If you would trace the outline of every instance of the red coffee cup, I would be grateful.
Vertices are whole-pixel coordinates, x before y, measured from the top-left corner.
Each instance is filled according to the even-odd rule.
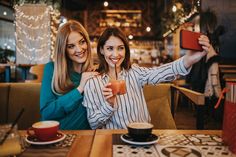
[[[59,129],[59,122],[57,121],[39,121],[41,122],[37,122],[32,125],[32,127],[28,128],[27,133],[30,136],[34,136],[38,139],[42,141],[48,141],[54,139],[57,135],[57,133]]]
[[[113,96],[114,95],[122,95],[126,93],[126,84],[124,80],[112,80],[109,82],[112,84],[108,87],[112,89]]]

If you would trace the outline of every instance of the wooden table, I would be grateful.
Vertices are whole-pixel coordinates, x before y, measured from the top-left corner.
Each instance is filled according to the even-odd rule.
[[[77,134],[77,136],[67,156],[72,157],[78,157],[76,156],[85,157],[89,156],[96,157],[111,157],[113,152],[112,151],[112,134],[122,134],[127,133],[127,130],[87,130],[83,131],[77,130],[79,131],[62,131],[65,133],[73,134]],[[153,133],[157,135],[164,134],[162,133],[169,134],[210,134],[217,135],[221,136],[222,132],[221,130],[153,130]],[[20,134],[23,135],[25,134],[25,131],[20,131]]]

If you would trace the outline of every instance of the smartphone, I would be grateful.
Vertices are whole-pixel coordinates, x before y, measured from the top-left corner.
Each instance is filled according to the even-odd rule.
[[[186,30],[181,30],[180,33],[180,47],[183,49],[185,49],[197,51],[203,51],[202,46],[199,44],[198,39],[202,34],[198,32],[194,32]]]

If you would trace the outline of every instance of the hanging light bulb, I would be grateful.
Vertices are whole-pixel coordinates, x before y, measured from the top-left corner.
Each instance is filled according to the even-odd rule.
[[[106,1],[104,3],[105,8],[106,7],[110,4]]]
[[[129,35],[128,37],[131,41],[133,39],[133,35]]]
[[[146,27],[146,31],[149,32],[151,31],[151,27]]]
[[[172,12],[176,12],[177,10],[177,9],[176,5],[173,5],[172,10]]]

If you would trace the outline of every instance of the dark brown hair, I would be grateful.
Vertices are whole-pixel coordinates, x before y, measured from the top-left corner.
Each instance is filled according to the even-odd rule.
[[[200,15],[200,23],[201,31],[205,32],[206,34],[206,32],[213,33],[215,31],[217,24],[217,17],[215,12],[209,8],[207,10],[202,12]]]
[[[119,28],[115,27],[108,27],[102,34],[99,39],[98,41],[97,48],[97,52],[99,60],[99,66],[98,71],[101,73],[107,73],[109,70],[108,64],[105,59],[104,55],[101,52],[101,48],[102,50],[107,40],[112,36],[117,37],[122,40],[123,44],[124,42],[125,50],[125,58],[121,65],[121,69],[129,70],[130,68],[130,51],[128,41],[126,37],[122,31]]]

